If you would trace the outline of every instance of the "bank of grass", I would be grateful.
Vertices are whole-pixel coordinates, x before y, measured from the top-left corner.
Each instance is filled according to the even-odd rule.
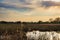
[[[26,40],[26,34],[25,36],[26,32],[35,30],[44,31],[55,31],[59,33],[60,33],[60,25],[56,25],[58,26],[52,24],[52,26],[47,24],[46,25],[42,24],[23,24],[11,23],[13,24],[9,23],[10,24],[1,23],[0,26],[0,35],[4,36],[3,35],[7,36],[8,34],[8,36],[11,35],[12,40]],[[5,38],[4,40],[9,40]],[[7,32],[7,33],[6,34],[6,32]]]
[[[60,31],[60,25],[55,24],[57,25],[51,24],[52,25],[46,24],[47,25],[41,24],[21,24],[23,25],[19,24],[7,24],[3,23],[5,24],[0,24],[0,32],[2,31],[6,31],[10,32],[8,31],[12,32],[10,31],[15,32],[17,30],[25,32],[34,30],[45,31]]]

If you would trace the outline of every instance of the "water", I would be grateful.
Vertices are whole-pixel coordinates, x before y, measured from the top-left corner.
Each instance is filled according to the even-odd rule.
[[[27,40],[60,40],[60,33],[54,32],[55,31],[49,32],[48,31],[46,32],[37,31],[33,31],[31,32],[27,32],[26,35],[27,36]]]

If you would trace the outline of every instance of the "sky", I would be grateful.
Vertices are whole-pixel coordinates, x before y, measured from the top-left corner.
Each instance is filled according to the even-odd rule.
[[[0,0],[0,21],[22,21],[35,22],[40,20],[45,21],[47,21],[51,18],[55,19],[56,17],[60,17],[60,0]]]

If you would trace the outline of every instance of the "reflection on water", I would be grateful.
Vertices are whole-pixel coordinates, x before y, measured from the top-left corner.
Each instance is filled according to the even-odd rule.
[[[37,31],[33,31],[31,32],[27,32],[26,35],[27,36],[27,40],[60,40],[60,33],[54,32],[55,31],[49,32],[45,32]]]

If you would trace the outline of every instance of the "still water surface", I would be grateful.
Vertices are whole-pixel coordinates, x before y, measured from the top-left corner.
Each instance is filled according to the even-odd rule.
[[[35,31],[30,31],[32,32],[27,32],[26,35],[27,36],[27,40],[60,40],[60,33],[54,32],[55,31],[50,32],[46,31],[47,32]]]

